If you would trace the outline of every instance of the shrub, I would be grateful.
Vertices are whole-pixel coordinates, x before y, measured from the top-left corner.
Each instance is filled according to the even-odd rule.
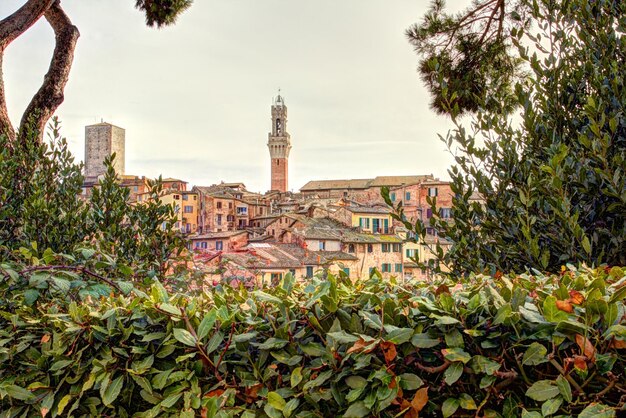
[[[6,265],[1,266],[0,375],[0,416],[171,416],[268,417],[459,416],[516,416],[537,417],[553,415],[613,417],[624,408],[626,328],[625,315],[626,278],[623,269],[564,269],[560,275],[473,276],[452,288],[452,282],[432,284],[384,282],[378,276],[352,285],[344,275],[297,284],[289,274],[277,287],[263,291],[219,286],[196,296],[169,293],[158,281],[144,292],[125,283],[117,286],[123,293],[98,280],[95,272],[80,281],[75,270]]]

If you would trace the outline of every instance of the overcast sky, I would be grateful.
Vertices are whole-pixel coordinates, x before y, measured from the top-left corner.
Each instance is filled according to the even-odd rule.
[[[270,185],[270,159],[266,144],[270,123],[270,105],[280,86],[289,112],[287,128],[292,140],[289,187],[295,191],[310,180],[373,177],[379,175],[433,174],[444,179],[451,160],[437,134],[446,134],[452,123],[429,110],[429,98],[416,72],[418,60],[404,35],[405,28],[419,20],[429,4],[427,0],[199,0],[171,27],[160,30],[145,27],[143,14],[133,9],[134,0],[63,0],[63,6],[81,33],[64,102],[57,112],[72,150],[80,161],[84,156],[84,126],[104,120],[126,129],[126,174],[182,178],[192,185],[208,185],[222,181],[243,182],[253,191],[266,191]],[[54,34],[43,19],[8,48],[3,65],[10,114],[15,125],[46,72],[54,45]],[[4,18],[24,2],[17,0],[0,1],[0,18]]]

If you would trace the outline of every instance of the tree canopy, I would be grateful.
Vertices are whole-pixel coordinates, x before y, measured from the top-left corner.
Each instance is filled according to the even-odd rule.
[[[444,14],[443,2],[437,1],[423,23],[410,29],[409,36],[432,70],[429,75],[437,87],[431,91],[435,105],[452,116],[455,127],[444,139],[457,164],[449,170],[454,196],[451,223],[435,214],[428,225],[454,244],[447,254],[439,253],[441,262],[457,273],[481,270],[520,271],[531,268],[556,272],[565,263],[624,265],[626,261],[626,120],[624,116],[626,60],[626,3],[618,1],[573,0],[561,2],[548,0],[508,2],[484,0],[475,2],[463,15]],[[502,84],[489,69],[490,62],[478,63],[460,80],[449,79],[466,57],[487,56],[490,45],[502,45],[501,59],[519,61],[518,69]],[[460,54],[459,61],[439,61],[440,57],[458,49],[467,38],[472,41],[467,54]],[[422,236],[426,233],[426,224],[404,224]],[[469,200],[475,192],[482,196],[484,204]],[[473,114],[471,121],[457,117],[468,110]],[[468,82],[485,86],[482,90],[472,91]],[[508,109],[517,108],[519,118],[508,116]],[[489,28],[494,22],[491,15],[500,17],[497,29]],[[448,39],[439,50],[436,46],[439,38]],[[397,219],[402,220],[402,207],[397,207]],[[472,19],[482,19],[474,26],[469,26]]]
[[[47,122],[64,100],[64,90],[70,74],[75,48],[80,34],[78,28],[72,24],[69,16],[65,13],[60,0],[27,0],[20,8],[0,21],[0,134],[5,135],[12,141],[16,139],[25,140],[32,136],[26,130],[31,129],[36,132],[35,138],[41,140]],[[25,33],[38,21],[44,17],[53,30],[55,35],[55,47],[49,68],[40,87],[31,100],[24,112],[17,130],[13,126],[8,115],[5,91],[1,68],[6,48],[16,39]],[[146,25],[157,27],[173,24],[178,16],[192,4],[192,0],[136,0],[135,7],[146,15]]]

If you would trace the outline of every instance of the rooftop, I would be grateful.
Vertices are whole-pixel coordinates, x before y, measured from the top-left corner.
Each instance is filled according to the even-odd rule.
[[[243,234],[247,234],[247,231],[241,230],[233,231],[212,232],[203,234],[199,234],[188,237],[192,240],[211,239],[227,238]]]
[[[380,187],[384,186],[393,187],[418,183],[429,180],[435,180],[432,175],[412,175],[410,176],[379,176],[372,179],[331,180],[324,180],[310,181],[301,188],[300,191],[334,190],[353,189],[366,189],[372,187]]]

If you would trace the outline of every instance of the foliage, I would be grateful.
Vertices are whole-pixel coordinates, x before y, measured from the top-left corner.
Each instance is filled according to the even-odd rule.
[[[452,223],[438,216],[435,199],[431,200],[434,215],[427,225],[405,222],[406,227],[423,237],[428,225],[454,244],[446,255],[438,250],[440,261],[456,274],[480,271],[523,271],[529,268],[555,272],[566,262],[617,265],[626,265],[626,175],[626,121],[624,117],[626,60],[626,47],[622,35],[626,29],[626,2],[577,0],[558,2],[544,0],[524,3],[537,27],[533,32],[520,27],[512,27],[507,36],[526,66],[531,69],[530,77],[515,84],[514,102],[521,109],[519,118],[507,117],[477,97],[478,108],[469,125],[457,117],[462,110],[451,100],[448,108],[456,127],[444,140],[457,163],[449,170],[453,194]],[[458,92],[449,84],[445,95],[452,100]],[[507,101],[494,89],[490,100]],[[402,221],[402,208],[397,206],[396,220]],[[470,200],[477,195],[484,200],[484,204]]]
[[[56,117],[51,124],[49,144],[36,141],[17,141],[9,154],[6,137],[0,135],[0,247],[0,260],[19,257],[42,258],[45,252],[75,254],[87,246],[112,256],[116,263],[111,263],[111,267],[129,277],[142,278],[151,277],[158,273],[162,274],[169,269],[184,249],[183,239],[174,228],[174,208],[161,202],[158,198],[162,191],[161,179],[150,183],[149,200],[141,205],[133,205],[129,200],[129,189],[121,186],[112,166],[112,158],[106,161],[107,173],[94,187],[89,200],[79,198],[83,186],[82,165],[76,163],[68,149],[66,140],[60,136],[60,125]]]
[[[444,0],[435,0],[421,22],[413,25],[406,31],[406,35],[421,59],[418,70],[432,97],[431,108],[441,114],[449,114],[451,109],[456,109],[457,113],[474,112],[483,106],[495,112],[506,113],[510,112],[514,106],[512,87],[519,78],[524,76],[523,67],[507,34],[511,29],[528,28],[532,20],[527,12],[529,5],[529,1],[507,0],[473,0],[471,6],[459,13],[447,13]],[[454,92],[453,96],[446,92]]]
[[[136,0],[136,8],[143,11],[146,16],[146,25],[153,26],[161,27],[175,23],[178,16],[192,5],[193,0]]]
[[[115,155],[104,160],[108,171],[93,189],[90,201],[89,223],[87,227],[91,231],[100,251],[111,255],[120,263],[135,266],[139,265],[152,276],[157,272],[162,274],[170,268],[174,259],[184,250],[184,241],[180,233],[173,228],[176,220],[174,207],[161,202],[159,197],[162,193],[162,185],[160,177],[156,182],[150,182],[150,189],[144,203],[136,205],[130,203],[130,189],[121,185],[112,164]],[[141,273],[135,270],[133,274]],[[131,274],[128,269],[126,274]]]
[[[504,277],[473,276],[453,289],[451,283],[394,283],[375,276],[368,281],[352,284],[344,275],[297,284],[290,274],[277,286],[263,291],[219,286],[196,296],[169,293],[158,281],[145,293],[124,283],[121,294],[91,275],[79,280],[73,271],[4,264],[2,268],[0,340],[0,416],[157,416],[327,417],[467,415],[540,417],[554,415],[615,417],[623,403],[626,336],[626,276],[621,268],[588,270],[565,269],[560,275],[512,275]]]
[[[49,248],[56,252],[70,252],[77,243],[82,241],[89,235],[86,227],[87,217],[87,206],[76,197],[81,193],[83,184],[82,166],[74,162],[74,158],[68,150],[66,140],[60,136],[60,123],[55,117],[50,126],[49,143],[40,143],[35,140],[37,134],[31,128],[26,136],[30,140],[15,142],[12,149],[6,136],[0,135],[0,256],[6,256],[9,251],[17,249],[21,246],[29,246],[32,241],[44,249]]]

